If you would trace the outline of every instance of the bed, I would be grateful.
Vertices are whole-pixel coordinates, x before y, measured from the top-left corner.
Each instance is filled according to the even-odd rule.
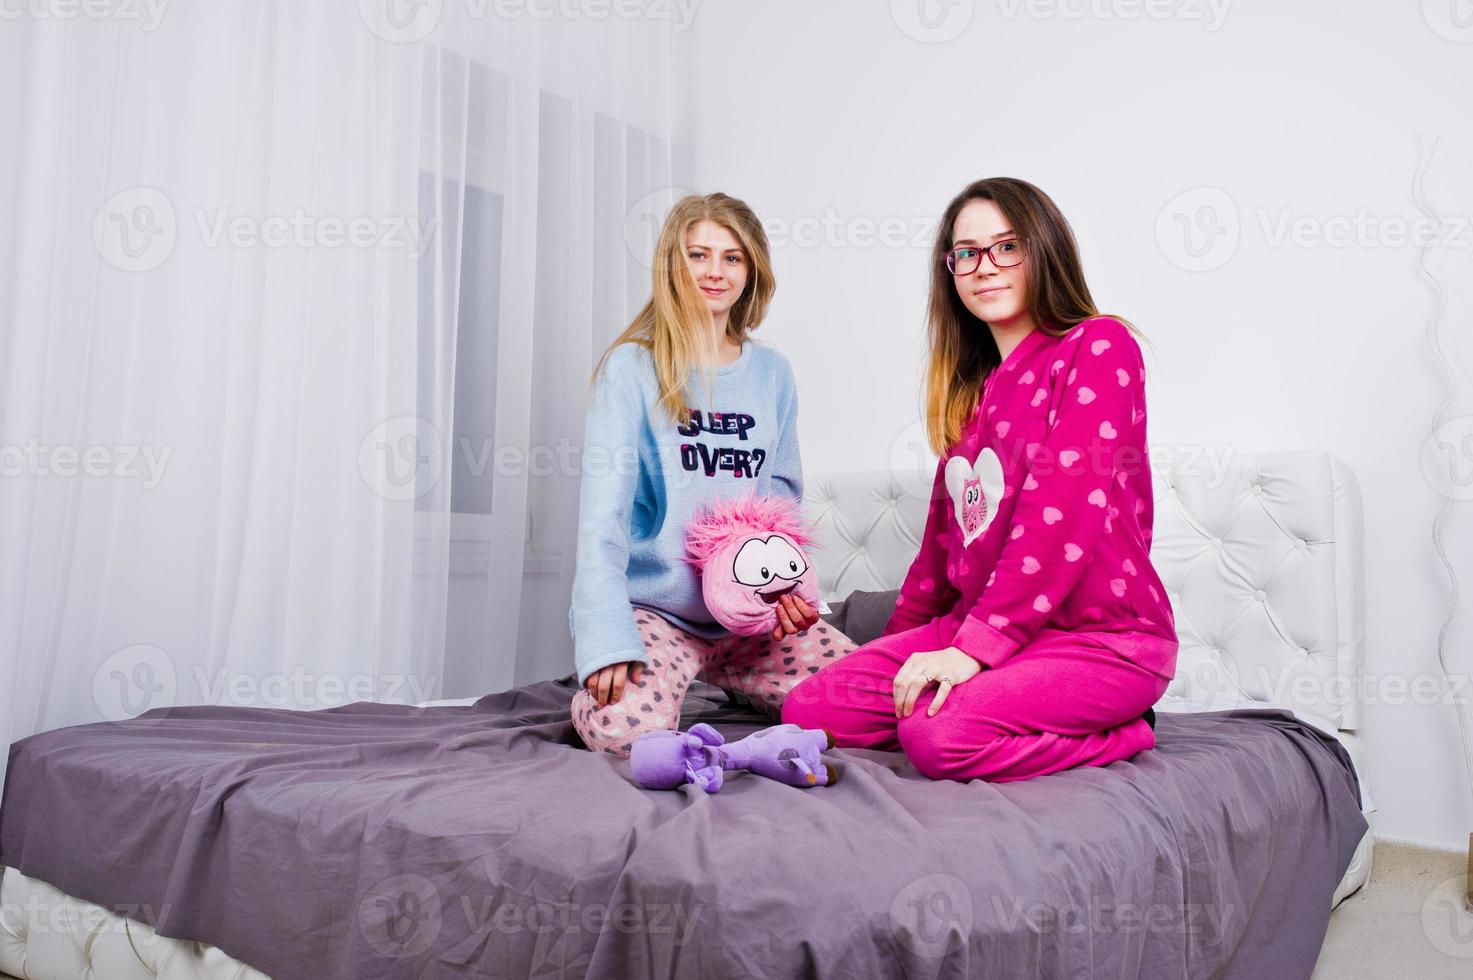
[[[570,675],[468,701],[414,706],[361,703],[314,713],[205,706],[168,710],[167,717],[46,732],[13,745],[0,828],[0,971],[31,978],[591,976],[970,976],[1309,977],[1333,906],[1370,877],[1370,810],[1351,683],[1363,670],[1359,497],[1350,471],[1319,451],[1227,456],[1154,451],[1157,509],[1153,555],[1172,596],[1182,644],[1177,678],[1158,707],[1157,748],[1116,764],[1005,784],[930,782],[897,753],[840,749],[844,780],[822,790],[801,790],[738,774],[714,797],[693,789],[651,794],[630,783],[627,764],[582,749],[566,718],[576,679]],[[926,489],[890,472],[809,477],[807,505],[820,530],[816,562],[826,600],[896,588],[917,543]],[[737,738],[769,722],[719,689],[698,683],[686,701],[680,727],[702,720]]]

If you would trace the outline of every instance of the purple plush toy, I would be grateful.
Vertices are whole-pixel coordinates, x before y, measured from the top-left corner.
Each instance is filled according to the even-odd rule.
[[[633,775],[642,786],[651,789],[673,789],[690,782],[713,794],[721,788],[724,770],[741,769],[798,787],[832,785],[839,777],[839,768],[822,760],[819,753],[834,746],[833,734],[823,729],[804,729],[793,723],[771,726],[730,744],[724,744],[724,735],[706,723],[696,723],[686,732],[660,730],[641,733],[632,746],[630,761]]]

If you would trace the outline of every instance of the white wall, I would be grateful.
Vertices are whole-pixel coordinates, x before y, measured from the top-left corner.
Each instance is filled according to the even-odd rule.
[[[689,36],[694,68],[675,85],[694,149],[686,172],[694,187],[746,197],[777,235],[778,298],[762,334],[787,352],[799,377],[806,471],[884,468],[917,415],[928,228],[951,195],[970,179],[992,175],[1022,176],[1050,192],[1076,228],[1097,302],[1137,323],[1149,338],[1151,443],[1202,444],[1244,452],[1319,446],[1348,461],[1361,479],[1367,516],[1369,674],[1384,679],[1437,673],[1435,642],[1450,596],[1431,545],[1431,522],[1443,500],[1422,472],[1421,458],[1444,387],[1425,337],[1437,294],[1418,271],[1419,249],[1397,243],[1397,220],[1419,215],[1412,196],[1421,139],[1439,138],[1422,186],[1435,210],[1452,218],[1427,260],[1449,292],[1440,330],[1462,391],[1445,416],[1473,436],[1472,230],[1462,224],[1473,211],[1473,137],[1467,102],[1473,79],[1473,28],[1460,40],[1446,4],[1294,3],[1098,0],[1046,3],[1005,0],[703,0]],[[1365,713],[1377,834],[1462,848],[1473,825],[1473,808],[1452,707],[1409,703],[1381,690]],[[1464,583],[1461,620],[1448,635],[1450,668],[1469,674],[1473,571],[1467,503],[1455,502],[1444,533]],[[1220,235],[1204,257],[1217,268],[1192,272],[1175,212],[1215,204],[1219,226],[1238,221],[1237,247]],[[953,39],[924,43],[916,4],[927,4]],[[1359,217],[1369,224],[1369,246],[1325,244]],[[874,244],[876,228],[908,228],[916,244]],[[1299,243],[1273,237],[1285,217],[1303,224]],[[820,243],[797,244],[790,229],[806,223]],[[1463,466],[1473,466],[1473,438],[1458,445]]]

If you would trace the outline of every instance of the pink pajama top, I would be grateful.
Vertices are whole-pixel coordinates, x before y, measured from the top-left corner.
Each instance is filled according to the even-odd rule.
[[[923,538],[885,632],[890,634],[938,620],[941,635],[986,666],[998,667],[1043,629],[1110,634],[1112,648],[1160,677],[1174,677],[1178,642],[1170,602],[1149,556],[1153,516],[1153,492],[1147,447],[1143,357],[1134,336],[1117,319],[1095,316],[1058,338],[1035,329],[988,375],[976,410],[938,466]]]

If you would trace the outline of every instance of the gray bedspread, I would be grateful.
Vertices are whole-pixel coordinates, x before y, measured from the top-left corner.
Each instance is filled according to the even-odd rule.
[[[367,703],[318,712],[210,707],[162,709],[127,722],[80,726],[36,735],[12,745],[0,820],[0,862],[76,896],[149,922],[163,935],[207,942],[276,978],[483,977],[1149,977],[1308,978],[1326,931],[1331,895],[1365,830],[1354,769],[1340,744],[1277,709],[1159,716],[1157,748],[1125,761],[1011,783],[929,781],[896,752],[835,750],[846,771],[837,786],[803,790],[736,773],[718,793],[644,790],[631,782],[627,763],[582,749],[567,715],[576,680],[568,676],[484,697],[473,706],[422,709]],[[689,695],[681,728],[701,719],[737,738],[769,723],[701,682]]]

